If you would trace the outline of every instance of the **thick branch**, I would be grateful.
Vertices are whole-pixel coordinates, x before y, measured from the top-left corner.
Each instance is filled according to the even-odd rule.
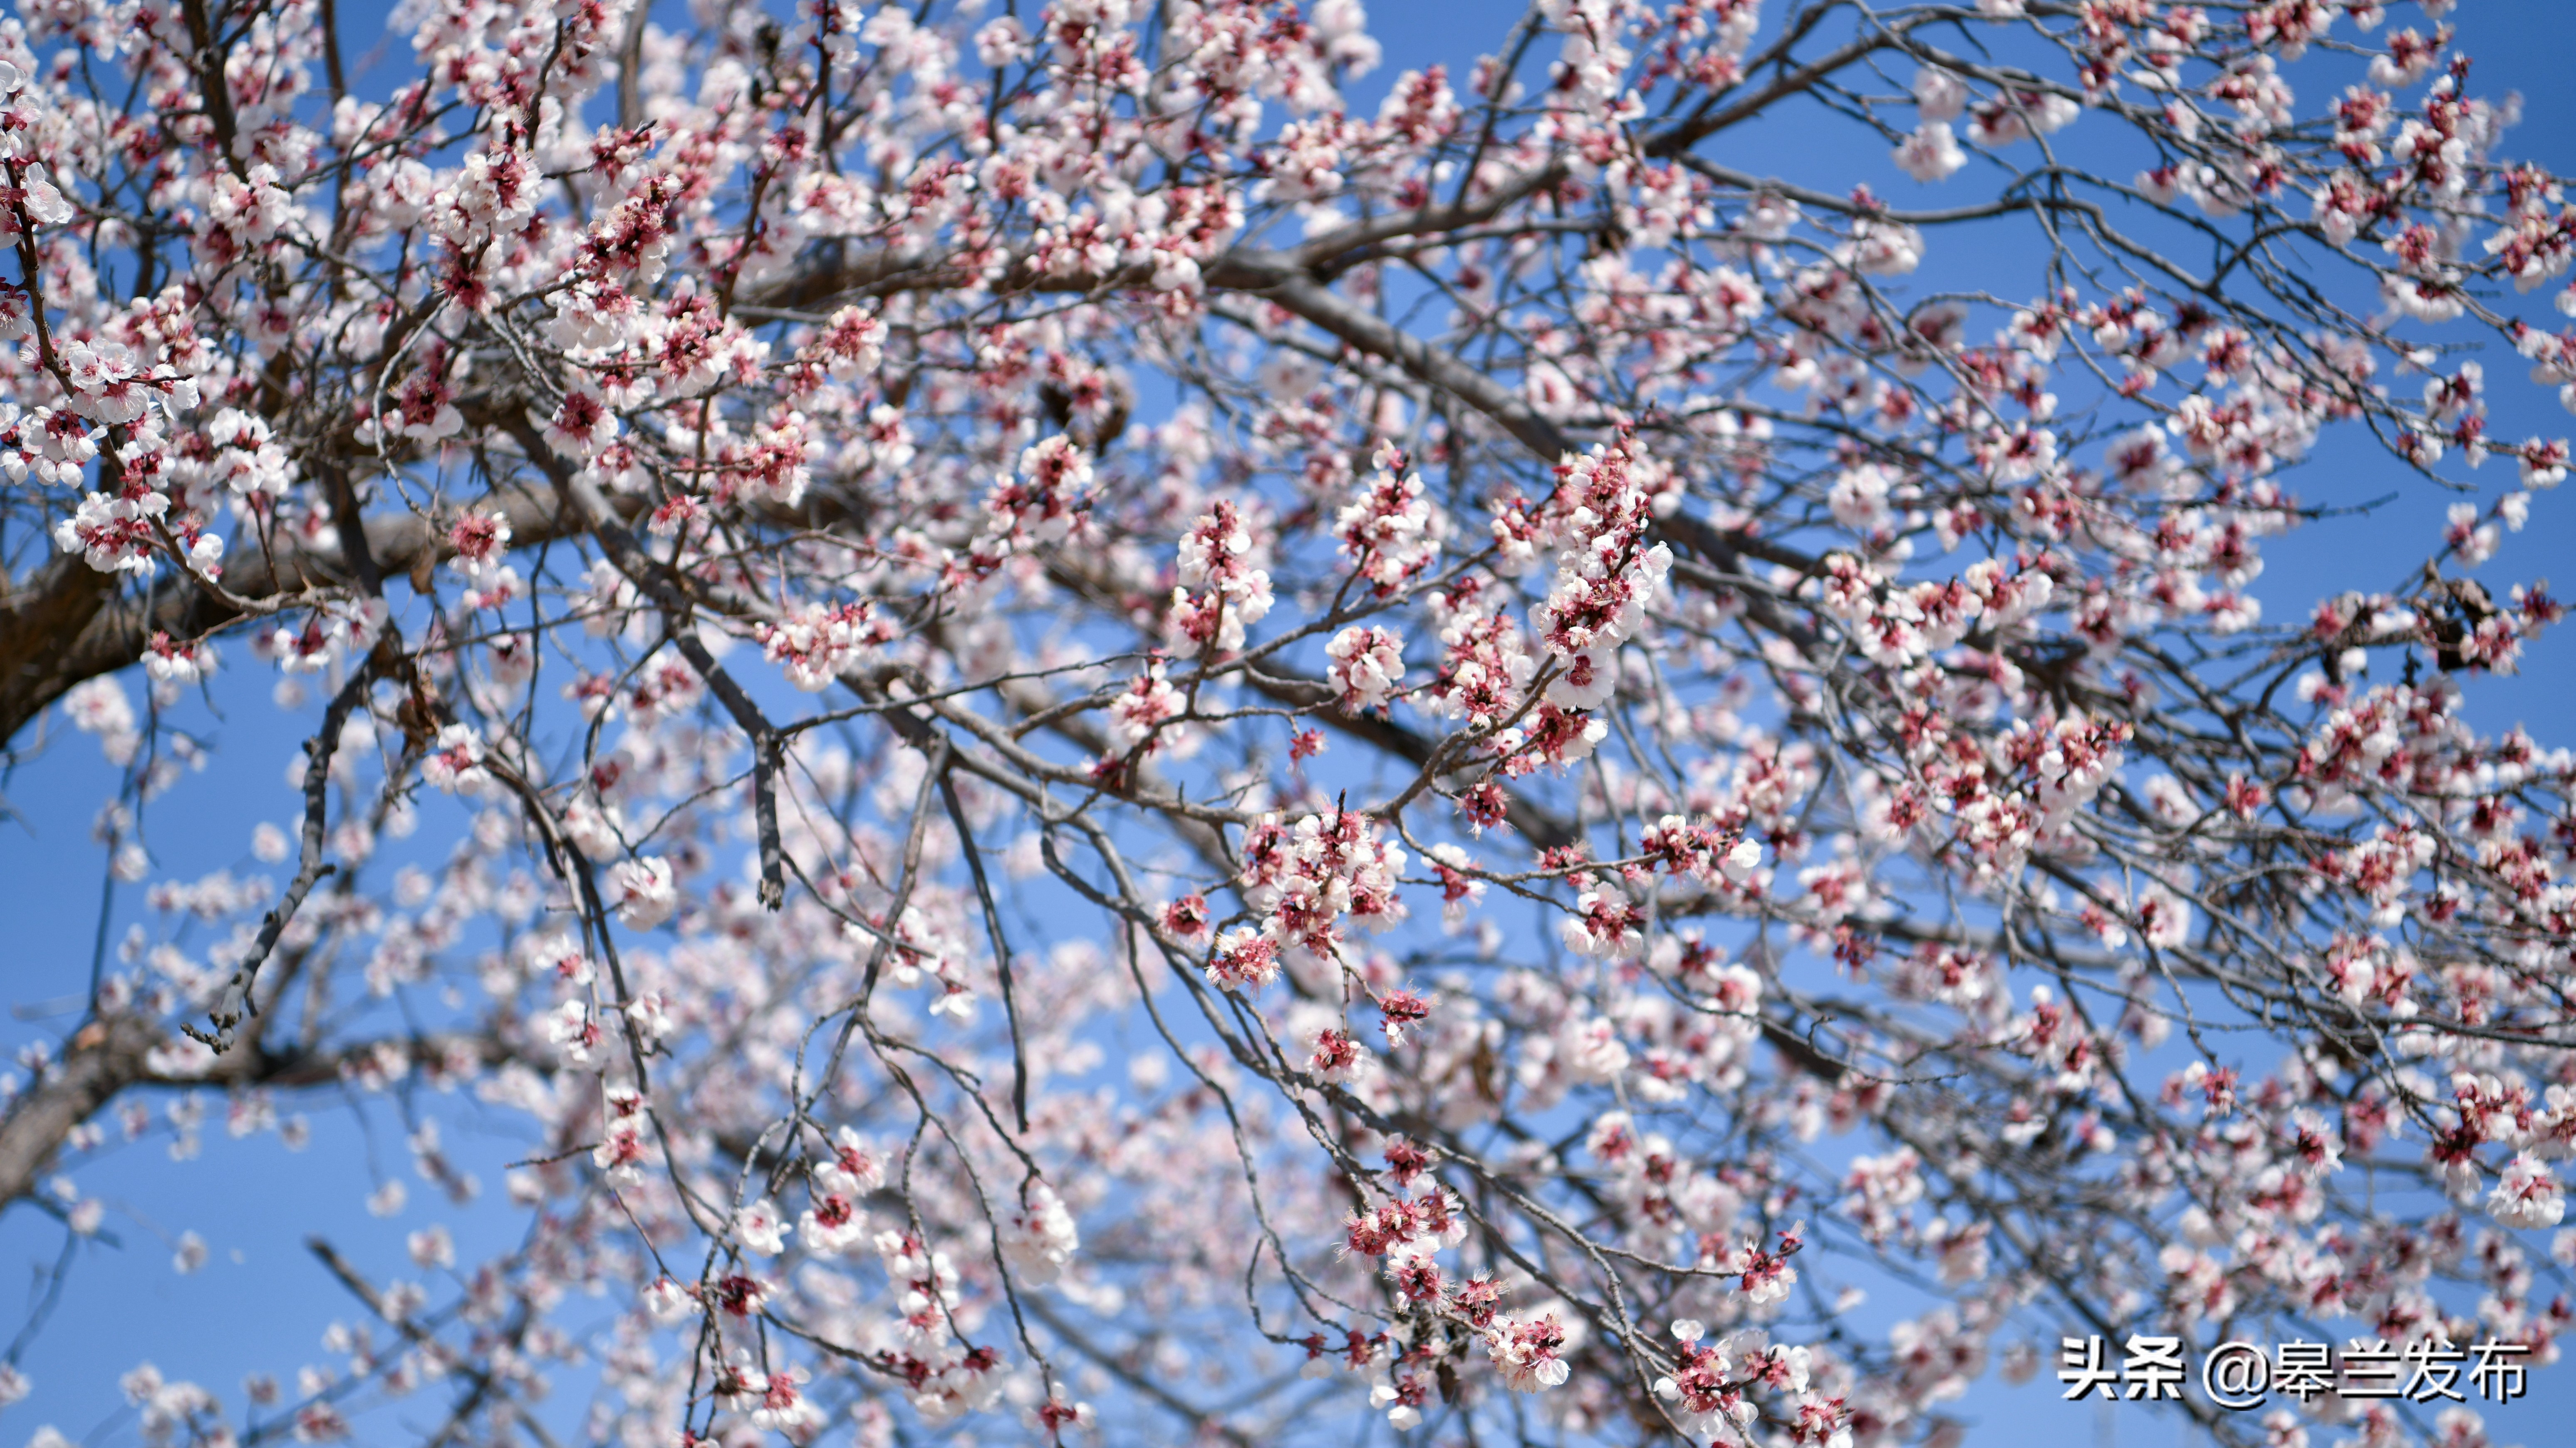
[[[76,556],[63,555],[46,564],[0,615],[0,740],[9,739],[70,688],[89,678],[117,671],[139,661],[156,633],[192,640],[242,618],[242,611],[194,585],[179,584],[135,595],[118,592],[119,576],[97,572]],[[227,594],[268,605],[293,607],[296,595],[352,584],[355,572],[329,542],[302,545],[283,530],[265,546],[241,546],[226,563],[222,582]],[[454,555],[445,532],[417,514],[397,513],[367,518],[362,532],[383,576],[395,576]],[[516,545],[537,545],[580,531],[550,490],[497,495],[481,504],[507,517]]]
[[[145,1075],[148,1055],[166,1039],[159,1024],[142,1016],[121,1015],[93,1020],[76,1032],[64,1057],[41,1075],[0,1119],[0,1207],[27,1194],[52,1161],[63,1140],[125,1086]]]

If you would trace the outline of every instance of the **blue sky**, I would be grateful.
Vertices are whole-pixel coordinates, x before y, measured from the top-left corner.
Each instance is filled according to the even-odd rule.
[[[326,1322],[365,1316],[305,1251],[303,1236],[317,1230],[379,1277],[414,1274],[403,1261],[403,1234],[440,1219],[458,1233],[461,1261],[507,1245],[519,1218],[499,1200],[503,1165],[527,1148],[504,1131],[478,1131],[470,1102],[439,1107],[452,1151],[482,1178],[481,1210],[449,1211],[411,1170],[403,1120],[381,1099],[355,1112],[326,1096],[310,1102],[311,1147],[290,1153],[273,1133],[233,1142],[214,1107],[197,1160],[171,1163],[161,1132],[81,1170],[83,1190],[109,1198],[116,1245],[94,1244],[80,1252],[62,1303],[21,1361],[38,1386],[30,1401],[0,1412],[0,1445],[15,1448],[40,1422],[104,1442],[132,1432],[113,1380],[143,1358],[238,1402],[242,1374],[263,1370],[289,1379],[298,1363],[329,1361],[319,1339]],[[54,748],[1,785],[16,818],[0,822],[0,908],[13,926],[0,1045],[59,1037],[87,980],[105,860],[87,826],[114,783],[91,740],[65,732]],[[252,825],[289,822],[296,803],[283,781],[309,725],[268,705],[269,676],[236,645],[217,691],[216,764],[154,807],[157,873],[184,877],[219,867],[283,874],[249,859]],[[2290,477],[2305,500],[2351,504],[2394,491],[2396,500],[2368,516],[2321,522],[2272,544],[2259,592],[2280,619],[2326,591],[2401,585],[2452,499],[2380,462],[2362,447],[2337,443]],[[2468,0],[2453,17],[2479,61],[2475,89],[2522,91],[2526,118],[2505,149],[2576,173],[2576,96],[2558,74],[2576,43],[2576,4],[2565,0]],[[1978,1423],[1971,1444],[2080,1433],[2128,1445],[2191,1441],[2177,1420],[2057,1403],[2045,1377],[2030,1389],[2010,1392],[1988,1377],[1956,1410]],[[1441,60],[1462,73],[1519,13],[1514,5],[1382,4],[1372,19],[1388,58],[1370,93],[1399,69]],[[1729,141],[1728,163],[1839,190],[1864,179],[1890,197],[1923,195],[1874,146],[1825,147],[1811,129],[1749,127]],[[2521,676],[2472,685],[2470,709],[2483,726],[2525,722],[2544,743],[2565,742],[2576,630],[2561,630],[2532,649]],[[54,1262],[62,1229],[23,1206],[0,1218],[0,1349],[42,1293],[32,1269]],[[2481,573],[2492,580],[2561,572],[2562,591],[2576,591],[2576,569],[2559,563],[2576,537],[2576,498],[2542,494],[2525,529]],[[2505,356],[2488,361],[2500,432],[2509,438],[2568,425]],[[2552,1428],[2551,1397],[2571,1382],[2564,1369],[2542,1374],[2529,1411],[2492,1421],[2537,1448],[2566,1437]],[[189,1277],[171,1270],[172,1247],[181,1231],[200,1233],[212,1248],[206,1267]],[[428,800],[416,850],[453,835],[455,804]],[[390,1218],[371,1215],[366,1199],[390,1178],[408,1185],[410,1205]],[[112,930],[137,916],[134,887],[122,887]],[[2507,463],[2473,476],[2491,494],[2510,482]],[[400,1416],[427,1427],[436,1405],[424,1400]]]

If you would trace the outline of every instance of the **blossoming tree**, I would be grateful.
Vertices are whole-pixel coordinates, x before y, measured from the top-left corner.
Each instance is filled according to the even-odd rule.
[[[344,1365],[241,1399],[150,1374],[129,1381],[155,1441],[331,1440],[391,1399],[444,1416],[437,1441],[1171,1441],[1302,1442],[1374,1415],[1429,1442],[1955,1443],[1942,1403],[1991,1360],[2027,1372],[2058,1333],[2552,1344],[2571,1319],[2557,1162],[2576,1144],[2575,765],[2541,739],[2471,727],[2468,697],[2560,612],[2541,586],[2477,573],[2569,453],[2488,425],[2487,385],[2576,389],[2571,211],[2553,174],[2500,151],[2515,106],[2476,87],[2445,0],[1540,0],[1468,71],[1383,76],[1356,0],[1063,0],[1037,5],[405,0],[373,66],[329,0],[50,0],[1,24],[1,729],[18,776],[101,747],[122,783],[99,823],[116,880],[144,884],[69,1030],[23,1060],[0,1117],[0,1203],[95,1231],[90,1154],[218,1107],[245,1133],[352,1100],[450,1090],[520,1123],[512,1250],[475,1262],[438,1226],[401,1263],[316,1249],[374,1323]],[[2258,606],[2266,540],[2360,491],[2295,466],[2321,446],[2459,502],[2407,577]],[[2245,1418],[2174,1403],[2227,1442],[2476,1440],[2473,1410],[2323,1399]],[[219,698],[304,741],[278,822],[189,813],[190,770],[276,756],[207,742]],[[182,875],[154,843],[178,830],[238,838],[235,868]],[[429,1128],[421,1168],[467,1193]]]

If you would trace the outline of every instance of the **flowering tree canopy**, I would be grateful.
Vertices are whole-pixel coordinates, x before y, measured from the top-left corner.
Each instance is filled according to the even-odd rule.
[[[124,1135],[299,1129],[297,1112],[400,1099],[419,1168],[462,1203],[474,1188],[436,1132],[441,1098],[514,1123],[513,1246],[477,1262],[434,1226],[402,1263],[318,1250],[366,1318],[339,1361],[239,1398],[145,1373],[128,1379],[151,1442],[327,1441],[396,1399],[447,1421],[436,1441],[797,1442],[1345,1441],[1366,1414],[1428,1442],[1955,1443],[1944,1400],[2058,1332],[2552,1344],[2571,1319],[2558,1166],[2576,1145],[2576,759],[2540,739],[2472,727],[2465,698],[2561,612],[2541,585],[2477,572],[2569,464],[2566,442],[2490,428],[2486,387],[2524,374],[2576,404],[2576,219],[2554,174],[2501,153],[2517,104],[2476,88],[2446,0],[1538,0],[1469,72],[1383,75],[1357,0],[1054,0],[1050,5],[404,0],[372,65],[326,0],[44,0],[0,24],[0,469],[0,730],[18,774],[100,747],[122,781],[96,828],[147,909],[103,941],[86,1006],[0,1104],[0,1205],[97,1230],[82,1164]],[[2457,503],[2411,574],[2264,611],[2253,588],[2269,538],[2367,490],[2296,470],[2321,446]],[[191,806],[195,767],[272,769],[285,750],[212,738],[219,698],[302,744],[271,822]],[[2352,1442],[2482,1441],[2473,1411],[2321,1399],[2304,1412]],[[2226,1443],[2306,1441],[2299,1411],[2241,1418],[2180,1402]],[[246,851],[213,875],[167,868],[177,830]]]

